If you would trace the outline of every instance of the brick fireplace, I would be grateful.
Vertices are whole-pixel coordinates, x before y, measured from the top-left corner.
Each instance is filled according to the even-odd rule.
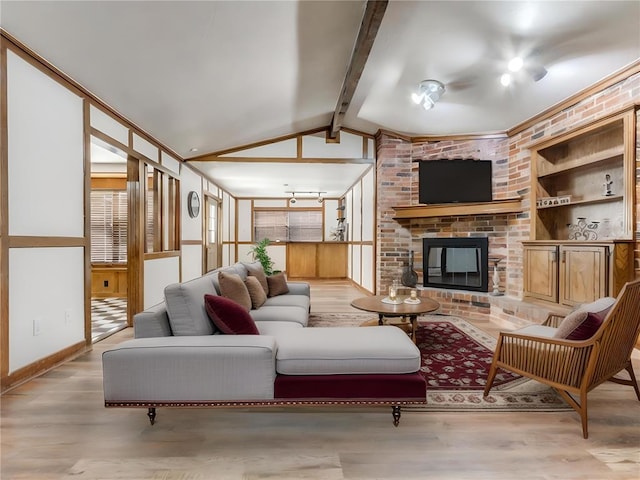
[[[442,312],[482,319],[488,316],[508,320],[519,315],[518,309],[528,306],[504,306],[509,298],[517,300],[522,297],[523,285],[522,241],[529,239],[530,153],[527,146],[534,141],[549,137],[620,110],[637,98],[640,90],[640,73],[636,73],[601,91],[592,90],[592,95],[577,97],[575,104],[547,114],[510,130],[507,134],[429,138],[410,138],[383,131],[377,133],[377,244],[376,287],[378,292],[385,292],[392,281],[399,278],[412,249],[415,253],[414,268],[419,275],[418,286],[423,284],[423,264],[422,243],[424,238],[448,238],[482,236],[488,238],[488,256],[503,258],[498,264],[500,290],[506,297],[494,297],[487,293],[435,288],[428,288],[425,293],[442,303]],[[396,218],[397,211],[392,207],[418,205],[418,161],[441,158],[469,158],[492,161],[493,176],[492,191],[494,201],[511,198],[522,198],[522,207],[518,213],[481,213],[441,216],[429,218]],[[640,276],[640,186],[637,180],[635,269],[636,277]],[[637,162],[637,178],[640,179],[640,118],[636,134]]]

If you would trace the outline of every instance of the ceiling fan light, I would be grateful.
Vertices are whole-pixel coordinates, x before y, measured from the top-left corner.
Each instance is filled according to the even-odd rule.
[[[423,80],[419,85],[419,94],[416,93],[412,94],[412,99],[416,104],[420,104],[422,101],[422,105],[425,110],[429,110],[433,108],[435,104],[445,92],[445,85],[436,80]]]
[[[509,86],[511,82],[511,75],[507,73],[506,73],[502,75],[500,79],[500,83],[505,87]]]
[[[516,72],[520,70],[523,66],[523,62],[522,58],[518,57],[514,57],[513,59],[509,61],[508,65],[508,69],[512,72]]]

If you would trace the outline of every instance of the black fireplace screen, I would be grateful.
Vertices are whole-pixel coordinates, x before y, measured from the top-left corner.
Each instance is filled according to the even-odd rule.
[[[444,288],[488,292],[488,239],[484,237],[466,237],[462,238],[423,238],[423,260],[424,286]]]

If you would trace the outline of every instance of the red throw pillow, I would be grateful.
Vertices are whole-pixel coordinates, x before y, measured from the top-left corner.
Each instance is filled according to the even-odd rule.
[[[255,322],[245,308],[232,300],[221,296],[205,294],[204,298],[205,308],[210,319],[221,332],[226,334],[249,335],[260,335]]]
[[[589,312],[584,320],[565,338],[569,340],[586,340],[590,338],[595,334],[602,324],[604,318],[597,313]]]

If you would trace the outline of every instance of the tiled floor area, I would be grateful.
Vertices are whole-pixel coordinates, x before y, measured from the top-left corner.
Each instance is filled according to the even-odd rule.
[[[92,342],[95,343],[113,334],[114,333],[127,327],[127,298],[92,298],[91,303],[92,319]]]

